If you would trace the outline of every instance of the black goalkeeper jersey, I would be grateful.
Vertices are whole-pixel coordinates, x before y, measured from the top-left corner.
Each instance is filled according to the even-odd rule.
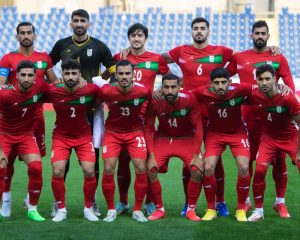
[[[110,67],[114,66],[116,62],[112,57],[112,55],[109,49],[106,44],[99,40],[95,38],[88,36],[87,40],[81,43],[77,43],[74,41],[72,36],[65,38],[60,40],[56,42],[52,50],[49,54],[51,58],[54,65],[61,60],[64,60],[68,58],[76,59],[81,65],[81,69],[82,77],[89,82],[91,82],[93,77],[100,75],[100,68],[102,63],[109,71]]]

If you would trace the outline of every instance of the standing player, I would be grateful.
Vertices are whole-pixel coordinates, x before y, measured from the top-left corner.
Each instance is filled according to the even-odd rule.
[[[132,216],[136,221],[143,222],[147,221],[140,209],[144,199],[147,188],[146,159],[147,156],[146,145],[143,134],[143,125],[141,117],[141,111],[143,103],[151,97],[151,90],[136,82],[133,82],[134,72],[134,68],[130,61],[124,60],[117,63],[116,72],[117,83],[114,85],[106,85],[101,88],[100,98],[108,104],[109,110],[109,114],[105,124],[105,130],[103,142],[103,151],[102,155],[104,162],[104,170],[102,180],[102,190],[107,203],[108,209],[107,215],[103,220],[107,222],[111,222],[115,220],[117,215],[116,212],[114,198],[115,191],[114,174],[116,163],[122,147],[125,147],[131,157],[136,173],[136,177],[134,185],[135,195],[135,202]]]
[[[236,188],[238,197],[236,216],[237,221],[247,221],[246,214],[244,210],[245,201],[249,193],[250,178],[249,173],[249,148],[247,132],[241,116],[241,105],[243,101],[251,91],[252,85],[231,85],[229,73],[225,68],[216,68],[211,73],[211,82],[210,86],[200,86],[192,91],[196,96],[199,102],[203,103],[207,106],[209,123],[208,124],[205,139],[204,171],[203,186],[205,192],[208,208],[206,213],[202,220],[210,221],[217,217],[216,208],[216,187],[215,168],[223,151],[225,150],[228,144],[235,158],[238,169],[238,176]],[[187,211],[187,216],[190,214]]]
[[[217,67],[223,67],[231,57],[233,53],[232,49],[222,46],[208,45],[208,37],[210,33],[209,22],[204,18],[200,17],[194,19],[191,24],[193,41],[192,45],[184,45],[176,47],[167,53],[161,54],[164,56],[168,63],[176,63],[180,68],[183,74],[183,88],[186,90],[191,90],[197,87],[206,85],[210,83],[210,72]],[[224,171],[221,158],[216,168],[217,188],[217,207],[219,215],[224,216],[228,216],[229,214],[224,199]],[[189,168],[183,168],[183,181],[186,190],[189,180]],[[207,123],[207,112],[204,106],[201,104],[202,120],[204,127]],[[187,206],[186,204],[181,215],[185,215]]]
[[[259,88],[252,92],[249,97],[249,103],[257,107],[261,112],[263,127],[262,131],[261,142],[259,146],[255,172],[253,183],[253,195],[255,203],[255,209],[251,216],[248,219],[248,221],[257,221],[264,218],[263,204],[266,185],[265,177],[267,173],[268,166],[277,160],[276,157],[278,152],[284,152],[289,154],[294,164],[297,164],[298,170],[300,166],[300,147],[298,141],[300,118],[300,111],[299,104],[296,98],[292,93],[287,96],[282,96],[276,85],[276,73],[272,66],[268,64],[260,65],[256,70],[256,80]],[[284,216],[280,215],[280,217],[290,218],[290,214]],[[276,210],[276,205],[274,205],[274,209]]]
[[[133,64],[135,69],[134,74],[134,78],[133,80],[153,90],[154,86],[155,79],[158,74],[164,75],[170,72],[169,68],[166,62],[163,57],[159,54],[145,50],[145,44],[148,39],[148,29],[140,23],[136,23],[129,27],[127,34],[128,39],[130,44],[130,51],[125,59],[129,60]],[[128,198],[128,190],[130,185],[131,179],[130,169],[129,165],[130,161],[130,157],[126,151],[121,151],[119,158],[118,173],[117,171],[118,178],[118,182],[120,198],[120,202],[118,202],[116,206],[117,214],[129,211]],[[147,195],[145,208],[149,216],[155,209],[153,202],[152,205],[148,193]],[[120,52],[114,56],[115,61],[120,61],[122,58]],[[144,117],[145,112],[147,103],[143,103],[142,116]]]
[[[42,164],[41,157],[34,133],[34,123],[33,118],[39,109],[39,104],[42,97],[49,92],[47,84],[41,81],[35,81],[35,70],[34,63],[27,61],[21,61],[17,66],[17,76],[18,82],[0,91],[0,110],[1,114],[0,123],[0,144],[5,155],[6,156],[10,156],[12,151],[16,151],[16,154],[20,156],[24,162],[28,167],[29,180],[28,184],[29,202],[27,206],[28,208],[28,218],[34,221],[45,221],[45,218],[41,217],[37,210],[37,206],[42,187]],[[5,169],[10,162],[1,161],[0,182],[4,183]],[[0,187],[4,187],[2,183]]]
[[[285,84],[295,91],[293,80],[287,60],[282,54],[274,55],[268,50],[267,43],[270,36],[268,26],[265,21],[258,21],[253,24],[252,29],[253,48],[242,52],[236,53],[232,58],[228,66],[227,67],[231,74],[232,75],[238,73],[241,83],[247,82],[252,84],[256,84],[256,68],[265,63],[271,64],[275,70],[275,76],[276,82],[281,77]],[[288,178],[285,160],[285,154],[281,153],[277,155],[277,160],[273,166],[273,179],[275,180],[276,192],[276,200],[274,209],[278,212],[280,216],[284,217],[288,215],[288,211],[285,205],[285,196]],[[252,168],[253,162],[256,158],[258,147],[260,142],[262,127],[262,120],[255,106],[243,106],[243,117],[247,125],[249,131],[250,153],[250,176],[252,176]],[[245,210],[247,211],[253,207],[248,196],[246,203]]]
[[[77,60],[81,65],[81,72],[82,76],[86,81],[91,82],[93,77],[99,76],[101,69],[101,63],[105,66],[109,73],[115,72],[115,61],[112,57],[111,53],[108,47],[101,41],[88,35],[87,31],[90,25],[89,20],[89,15],[87,11],[82,9],[79,9],[72,12],[71,17],[71,21],[70,25],[73,30],[73,35],[66,38],[60,40],[56,42],[53,48],[50,53],[50,56],[55,66],[60,60],[64,60],[68,58],[72,58]],[[99,178],[99,146],[95,146],[96,162],[95,169],[97,182]],[[95,110],[91,110],[88,116],[92,128],[93,130],[94,111]],[[100,214],[96,202],[93,206],[96,215],[99,216]],[[66,175],[69,168],[69,161],[66,170]],[[108,76],[103,76],[103,78],[108,78]],[[101,117],[103,120],[103,113]]]
[[[56,114],[56,120],[55,127],[53,131],[52,148],[52,153],[51,160],[53,169],[52,184],[53,193],[58,207],[57,213],[51,221],[60,222],[67,218],[67,212],[65,206],[65,190],[64,175],[65,167],[70,156],[72,149],[75,149],[76,153],[84,174],[84,200],[85,204],[84,213],[84,217],[90,221],[99,221],[98,217],[93,214],[92,207],[97,184],[95,174],[95,154],[92,139],[92,135],[90,127],[86,117],[88,112],[95,102],[98,96],[99,88],[93,84],[89,83],[85,87],[80,87],[80,65],[75,59],[70,59],[62,62],[62,75],[63,83],[50,86],[50,92],[49,99],[53,104]]]
[[[47,79],[49,83],[53,83],[57,81],[56,77],[53,70],[53,65],[49,55],[45,52],[39,52],[34,49],[34,42],[36,38],[35,28],[30,22],[22,22],[16,27],[17,39],[19,42],[19,49],[4,55],[0,62],[0,84],[4,84],[6,83],[13,84],[18,82],[17,77],[17,65],[23,60],[28,60],[34,63],[36,70],[36,81],[43,81]],[[11,181],[14,171],[14,159],[16,159],[17,153],[13,151],[9,157],[9,163],[5,179],[5,189],[3,194],[2,215],[6,217],[9,217],[11,213],[11,196],[10,191]],[[42,158],[46,155],[45,136],[45,127],[42,104],[40,104],[39,111],[34,116],[34,132]]]
[[[147,163],[149,188],[155,204],[156,209],[148,219],[155,220],[165,217],[165,212],[162,200],[162,189],[157,174],[159,172],[164,172],[163,166],[168,163],[169,159],[174,156],[181,158],[184,163],[185,167],[189,168],[191,173],[191,178],[188,187],[188,207],[195,208],[198,199],[193,196],[199,196],[202,185],[201,178],[203,165],[202,167],[201,147],[203,135],[203,131],[199,106],[195,97],[190,92],[180,91],[181,80],[176,75],[168,74],[162,78],[162,94],[165,99],[157,100],[152,99],[149,103],[146,115],[146,124],[145,135],[148,151],[148,159]],[[157,116],[159,122],[158,129],[154,134],[153,127]],[[186,216],[194,221],[198,221],[201,219],[195,215],[190,214]]]

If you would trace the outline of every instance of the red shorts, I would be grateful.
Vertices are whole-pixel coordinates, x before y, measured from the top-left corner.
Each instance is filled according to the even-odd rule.
[[[143,131],[138,131],[127,133],[114,132],[109,130],[105,130],[103,139],[102,156],[103,159],[113,158],[117,158],[119,155],[121,150],[127,149],[128,152],[132,159],[133,158],[146,159],[147,157],[146,143],[145,143]]]
[[[70,138],[65,138],[53,136],[52,143],[51,163],[58,161],[65,160],[69,160],[73,147],[74,148],[79,161],[95,162],[95,154],[91,136],[74,139]]]
[[[177,157],[181,159],[184,163],[184,166],[189,166],[192,159],[194,150],[193,148],[194,140],[191,136],[191,138],[175,138],[157,137],[154,141],[154,151],[156,160],[158,167],[160,173],[166,173],[168,169],[168,163],[170,158],[173,157]]]
[[[13,153],[12,152],[12,151],[16,151],[16,155],[41,154],[40,153],[37,143],[36,139],[33,135],[27,134],[29,135],[15,135],[1,134],[0,137],[0,144],[5,155],[8,156]]]
[[[205,158],[211,156],[221,156],[227,145],[229,145],[231,149],[233,156],[244,156],[248,158],[250,157],[250,154],[248,138],[246,133],[232,134],[227,134],[217,133],[209,131],[207,131],[207,134],[205,140],[205,152],[204,156]]]
[[[262,137],[257,156],[257,164],[260,163],[264,163],[268,164],[275,163],[276,157],[280,151],[288,154],[291,158],[293,163],[295,163],[298,146],[298,136],[292,137],[291,139],[287,140],[276,140],[263,136]]]
[[[42,157],[46,156],[46,152],[45,137],[45,123],[43,115],[42,117],[34,118],[34,127],[33,125],[34,131],[34,135],[36,138],[36,139],[41,156]]]

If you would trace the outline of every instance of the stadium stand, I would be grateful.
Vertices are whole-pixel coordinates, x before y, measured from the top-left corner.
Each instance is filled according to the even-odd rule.
[[[104,41],[110,48],[113,54],[127,46],[127,30],[128,26],[136,22],[140,22],[148,27],[150,32],[147,45],[147,49],[157,52],[165,52],[178,45],[191,43],[190,28],[190,24],[193,18],[197,16],[203,16],[209,20],[211,24],[211,43],[216,44],[225,45],[236,50],[242,50],[250,48],[252,44],[249,34],[251,31],[251,27],[255,19],[255,15],[250,7],[246,7],[243,13],[214,13],[209,7],[201,8],[197,8],[194,13],[164,13],[162,8],[150,8],[144,13],[137,13],[133,14],[117,12],[114,7],[101,7],[97,14],[91,14],[90,19],[91,24],[90,33],[91,35]],[[36,49],[50,51],[54,42],[64,37],[72,34],[71,29],[67,27],[69,22],[70,16],[63,8],[51,8],[49,14],[18,14],[16,7],[2,7],[0,10],[0,26],[1,42],[5,44],[0,44],[0,57],[7,52],[15,50],[17,43],[15,35],[15,28],[18,22],[26,20],[32,22],[36,27],[37,34]],[[300,77],[300,41],[298,36],[300,35],[300,14],[289,13],[288,8],[283,8],[279,16],[279,45],[283,53],[288,57],[292,72],[295,77]],[[174,63],[171,67],[172,71],[180,75],[180,71]]]

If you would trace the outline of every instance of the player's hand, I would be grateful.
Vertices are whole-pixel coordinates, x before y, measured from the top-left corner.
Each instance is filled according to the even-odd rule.
[[[87,84],[87,82],[84,78],[80,77],[79,86],[79,88],[85,87]]]
[[[129,47],[127,48],[126,48],[120,51],[120,56],[122,59],[126,59],[128,56],[130,52],[131,48]]]
[[[191,166],[194,165],[198,167],[201,172],[205,171],[204,170],[204,165],[202,157],[202,156],[201,152],[200,154],[194,154],[190,164]]]
[[[300,173],[300,149],[298,149],[296,156],[296,165],[298,169],[299,173]]]
[[[155,157],[153,153],[150,153],[148,158],[147,161],[147,170],[148,172],[152,170],[150,169],[154,169],[152,168],[158,169],[158,167],[157,163],[155,159]]]
[[[152,97],[156,100],[162,100],[163,98],[162,91],[160,87],[159,89],[157,89],[153,92]]]
[[[287,96],[291,93],[292,95],[293,93],[292,89],[287,86],[288,85],[282,84],[278,84],[278,89],[280,92],[282,96]]]
[[[9,85],[1,84],[0,85],[0,91],[2,89],[6,89],[8,86]]]
[[[269,46],[268,48],[272,55],[273,56],[275,56],[281,54],[281,51],[279,47],[277,46]]]
[[[8,162],[7,158],[2,150],[0,150],[0,166],[3,167],[7,166]]]

